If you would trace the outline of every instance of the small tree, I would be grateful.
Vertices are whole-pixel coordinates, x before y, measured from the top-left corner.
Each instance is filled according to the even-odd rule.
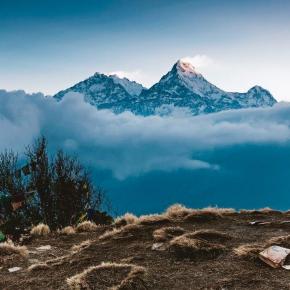
[[[47,142],[45,137],[40,137],[42,138],[37,139],[33,146],[29,146],[26,153],[28,160],[28,162],[32,168],[30,179],[29,187],[32,189],[36,189],[39,195],[40,201],[41,206],[43,213],[44,222],[51,226],[55,225],[54,199],[55,200],[53,191],[52,190],[52,176],[47,149]]]
[[[60,149],[57,153],[52,166],[52,181],[55,198],[55,208],[57,224],[59,226],[65,226],[76,223],[79,219],[86,211],[88,207],[92,192],[92,187],[86,171],[77,159],[65,154]]]

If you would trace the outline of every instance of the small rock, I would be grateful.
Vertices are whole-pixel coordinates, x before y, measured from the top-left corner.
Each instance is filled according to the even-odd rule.
[[[22,269],[21,267],[11,267],[13,268],[9,268],[8,271],[11,273],[16,272]]]
[[[44,245],[46,246],[41,246],[35,249],[38,251],[44,251],[51,250],[51,246],[49,245]]]

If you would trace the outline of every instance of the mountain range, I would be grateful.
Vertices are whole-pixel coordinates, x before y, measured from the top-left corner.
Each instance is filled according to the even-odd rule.
[[[135,114],[145,116],[158,114],[163,115],[170,114],[174,109],[179,108],[185,109],[194,115],[216,112],[225,110],[247,108],[272,106],[277,102],[270,92],[259,86],[255,86],[244,93],[231,92],[227,92],[215,86],[205,79],[190,63],[180,60],[174,64],[170,71],[161,78],[159,82],[155,84],[149,89],[144,88],[142,85],[124,78],[120,78],[115,75],[106,75],[101,73],[97,73],[91,77],[65,90],[61,91],[53,97],[60,101],[68,92],[77,92],[84,95],[85,101],[95,106],[99,109],[111,109],[116,113],[120,113],[126,111],[130,111]]]

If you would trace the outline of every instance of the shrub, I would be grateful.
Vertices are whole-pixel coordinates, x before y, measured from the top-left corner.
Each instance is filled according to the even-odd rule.
[[[35,226],[31,229],[30,234],[33,236],[45,236],[49,234],[50,234],[50,230],[49,226],[42,223],[38,224],[40,225]]]

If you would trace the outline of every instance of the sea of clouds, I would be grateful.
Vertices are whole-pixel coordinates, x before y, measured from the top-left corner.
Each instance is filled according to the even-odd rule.
[[[190,116],[186,112],[174,114],[170,116],[155,116],[143,117],[127,112],[117,115],[107,110],[99,110],[84,101],[82,95],[73,93],[67,94],[62,101],[58,102],[51,98],[38,94],[29,95],[22,91],[8,92],[1,90],[0,95],[0,150],[12,148],[20,153],[40,135],[46,135],[51,151],[61,148],[70,153],[78,155],[82,161],[94,169],[112,172],[112,177],[120,182],[130,178],[143,176],[157,171],[167,173],[183,170],[192,172],[202,170],[213,176],[230,169],[230,158],[237,158],[241,154],[251,162],[258,156],[260,148],[271,148],[271,152],[275,152],[282,147],[287,157],[290,137],[290,103],[280,103],[271,108],[246,109],[229,111],[199,116]],[[255,171],[246,169],[243,174],[243,178],[253,178]],[[273,174],[285,170],[285,167],[276,166]],[[266,167],[271,165],[276,155],[271,155],[271,163],[267,163]],[[249,149],[245,155],[245,148]],[[241,148],[242,152],[235,149]],[[248,177],[245,172],[250,172]],[[232,151],[236,150],[233,156]]]

